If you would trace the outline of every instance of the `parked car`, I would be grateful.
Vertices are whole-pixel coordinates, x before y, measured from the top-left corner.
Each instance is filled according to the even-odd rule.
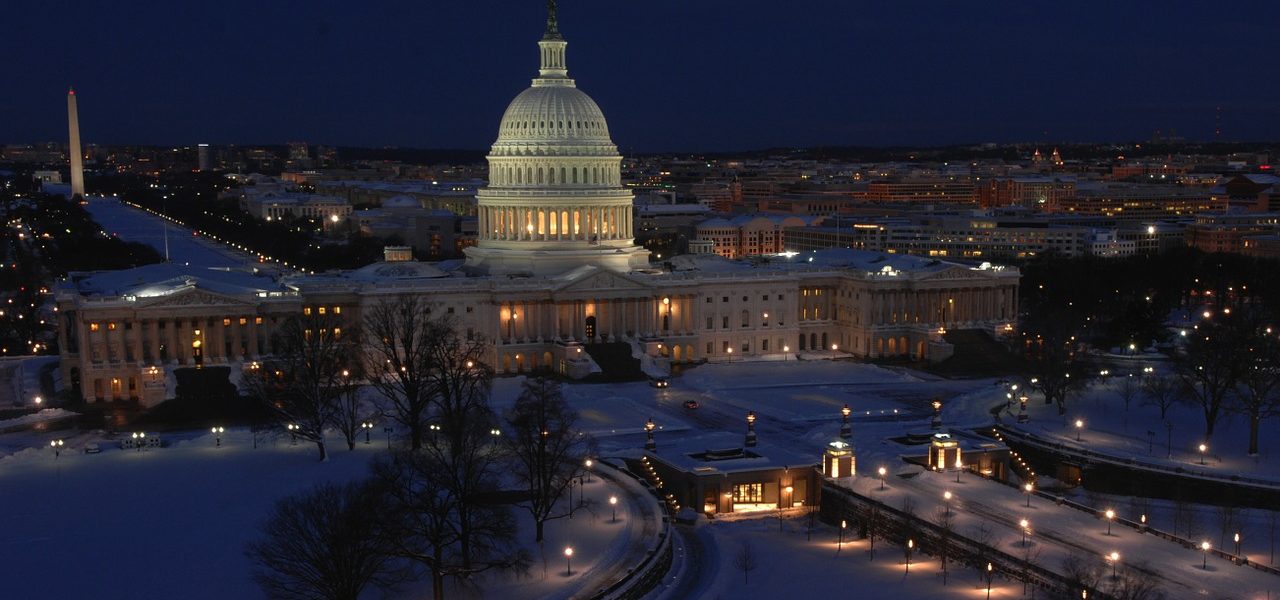
[[[665,388],[669,387],[669,380],[665,378],[655,378],[650,380],[651,385],[656,388]]]
[[[693,409],[697,409],[699,406],[698,401],[690,399],[692,400],[686,400],[683,404],[684,408],[692,410]]]

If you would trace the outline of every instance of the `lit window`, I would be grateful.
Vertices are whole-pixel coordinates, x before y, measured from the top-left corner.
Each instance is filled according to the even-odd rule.
[[[255,317],[254,321],[255,325],[261,325],[263,322],[263,318],[261,317]]]
[[[333,335],[335,339],[340,338],[341,334],[341,328],[334,328],[333,331]]]
[[[310,307],[304,307],[303,311],[304,315],[309,316],[313,313]]]
[[[238,323],[243,326],[247,324],[247,318],[244,317],[240,317]]]
[[[325,315],[326,313],[326,307],[320,306],[322,307],[318,307],[318,314],[321,315]]]
[[[109,322],[108,325],[108,330],[112,331],[116,330],[117,326],[118,325],[114,322]]]
[[[341,314],[341,308],[340,306],[336,306],[334,307],[333,308],[333,313],[336,314]]]
[[[95,322],[91,322],[93,323],[90,323],[90,331],[94,332],[98,331],[100,327],[99,323]]]
[[[223,326],[230,326],[231,322],[231,318],[224,318],[222,321]]]

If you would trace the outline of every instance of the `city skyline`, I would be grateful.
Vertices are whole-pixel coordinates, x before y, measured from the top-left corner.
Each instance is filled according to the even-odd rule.
[[[1276,105],[1252,99],[1274,97],[1278,83],[1252,75],[1264,38],[1248,7],[1166,7],[1158,14],[1097,4],[1050,11],[1002,4],[977,12],[956,7],[834,7],[811,3],[781,11],[769,3],[618,6],[605,13],[566,3],[561,27],[570,37],[571,74],[602,104],[622,153],[754,149],[765,147],[927,145],[980,142],[1063,142],[1144,140],[1156,133],[1211,141],[1220,125],[1222,141],[1271,139],[1280,134]],[[304,13],[286,5],[250,13],[224,3],[176,20],[161,8],[125,14],[98,7],[32,6],[26,11],[35,21],[65,19],[74,37],[94,52],[45,46],[37,31],[6,31],[2,36],[21,62],[40,64],[20,91],[0,101],[10,113],[31,116],[0,127],[5,143],[34,143],[67,137],[56,96],[73,86],[85,97],[80,108],[86,142],[104,144],[279,143],[300,138],[317,143],[367,147],[482,148],[492,137],[500,102],[536,75],[536,57],[527,47],[535,38],[524,25],[545,7],[533,1],[503,6],[503,18],[492,18],[493,6],[406,6],[367,15],[358,8],[329,3]]]

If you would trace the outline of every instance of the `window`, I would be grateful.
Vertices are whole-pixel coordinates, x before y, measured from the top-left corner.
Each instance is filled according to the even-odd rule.
[[[338,340],[341,336],[341,328],[336,328],[336,326],[333,330],[333,337]]]
[[[255,317],[254,322],[255,325],[262,325],[263,323],[263,318],[261,317]],[[273,321],[274,323],[274,318]]]
[[[473,311],[473,307],[471,306],[467,306],[466,308],[466,312],[468,313],[472,313]]]
[[[722,299],[722,303],[727,303],[728,301],[728,296],[723,296]]]
[[[714,327],[714,317],[709,316],[707,317],[706,318],[706,328],[709,329],[713,329]]]
[[[745,503],[754,504],[763,503],[763,484],[759,483],[753,483],[749,484],[735,484],[733,487],[733,503]]]
[[[730,327],[729,322],[729,317],[727,316],[723,316],[722,319],[722,328],[726,328],[726,329]]]
[[[730,351],[730,342],[728,341],[724,341],[722,345],[722,351],[726,353]]]
[[[745,354],[750,352],[750,342],[745,340],[741,344],[741,351]]]
[[[741,319],[742,327],[750,327],[750,319],[748,310],[743,310],[741,314]]]
[[[321,315],[325,315],[327,310],[326,307],[322,306],[318,308],[318,314]]]
[[[706,303],[711,303],[713,302],[713,298],[709,296],[707,297],[706,298]]]
[[[333,313],[336,314],[341,314],[342,310],[340,306],[336,306],[334,307],[333,308]]]
[[[309,316],[313,313],[311,307],[304,307],[303,312],[304,315]]]
[[[768,352],[769,350],[769,341],[768,339],[764,339],[763,341],[762,339],[762,346],[761,348],[762,352]]]
[[[222,320],[222,324],[224,327],[232,325],[231,324],[231,319],[229,318],[223,318]]]
[[[247,318],[243,317],[242,317],[238,319],[238,324],[242,326],[247,324]]]
[[[709,355],[713,354],[714,350],[713,342],[707,342],[706,345],[706,354]]]
[[[450,314],[454,314],[455,310],[454,307],[448,307],[447,309],[447,313]]]
[[[782,294],[778,294],[780,295],[777,295],[777,300],[781,301],[784,300],[784,296]]]
[[[113,331],[117,329],[117,324],[114,322],[108,322],[108,329],[109,331]]]
[[[99,323],[95,322],[91,322],[93,323],[90,323],[90,331],[94,332],[99,331],[100,327]],[[161,324],[163,327],[163,322]]]

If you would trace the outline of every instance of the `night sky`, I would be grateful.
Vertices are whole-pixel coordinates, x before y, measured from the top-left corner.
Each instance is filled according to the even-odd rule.
[[[1146,140],[1157,129],[1195,140],[1213,139],[1216,106],[1222,106],[1223,141],[1280,139],[1280,80],[1275,71],[1280,21],[1272,5],[1260,2],[904,2],[856,3],[839,0],[649,0],[632,2],[560,0],[560,24],[567,41],[570,76],[602,106],[621,151],[726,150],[809,145],[933,145],[975,142]],[[536,42],[544,28],[543,0],[375,1],[180,0],[111,2],[7,0],[0,36],[6,70],[0,99],[0,144],[65,139],[65,88],[78,89],[84,140],[109,144],[280,143],[297,139],[319,144],[480,149],[492,143],[503,108],[537,73]]]

